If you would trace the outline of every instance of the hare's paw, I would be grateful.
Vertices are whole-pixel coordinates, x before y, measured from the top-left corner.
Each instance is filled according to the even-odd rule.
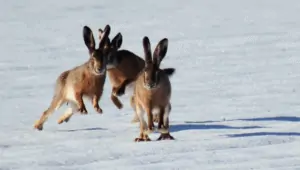
[[[43,125],[44,124],[40,123],[40,121],[36,121],[34,125],[34,128],[40,131],[43,130]]]
[[[64,115],[58,119],[58,124],[60,124],[64,122],[66,122],[66,123],[70,120],[71,116],[68,116],[68,117]]]
[[[159,138],[156,140],[174,140],[174,137],[172,136],[168,133],[164,134],[161,134]]]
[[[125,86],[122,86],[122,87],[116,90],[116,94],[117,96],[121,96],[125,94]]]
[[[94,107],[95,111],[100,114],[104,113],[103,112],[103,111],[99,106],[99,105],[95,106]]]
[[[79,112],[82,114],[87,114],[88,113],[85,107],[83,106],[79,108],[78,111]]]
[[[147,136],[143,137],[139,137],[135,138],[135,142],[144,142],[151,141],[151,139]]]

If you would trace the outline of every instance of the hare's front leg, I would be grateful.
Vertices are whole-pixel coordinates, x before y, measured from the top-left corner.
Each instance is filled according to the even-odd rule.
[[[151,141],[149,137],[145,132],[147,127],[147,124],[144,119],[144,111],[140,106],[139,104],[136,104],[136,114],[138,115],[140,123],[140,133],[139,137],[135,138],[136,143],[137,142],[144,141]]]
[[[113,87],[111,95],[111,99],[116,107],[119,109],[122,109],[123,107],[123,105],[120,101],[115,94],[116,89],[117,88]]]
[[[100,108],[99,103],[100,98],[102,94],[102,91],[101,94],[94,95],[93,98],[93,106],[96,111],[100,114],[104,113],[102,112],[104,111]]]
[[[153,133],[154,129],[153,131],[154,126],[153,117],[152,111],[152,107],[150,106],[149,106],[145,109],[147,114],[148,126],[147,125],[148,129],[144,132],[148,134]]]
[[[127,86],[128,85],[133,81],[135,80],[130,79],[126,79],[117,89],[116,87],[114,94],[118,96],[121,96],[125,94],[125,90]]]
[[[75,99],[77,103],[78,109],[78,111],[82,114],[87,114],[88,113],[86,109],[85,105],[83,101],[82,94],[80,93],[75,93]]]
[[[174,137],[170,135],[169,128],[169,115],[171,107],[171,104],[169,104],[164,110],[160,111],[158,127],[159,130],[158,130],[161,134],[159,138],[156,140],[174,140]],[[160,127],[163,125],[163,128]]]

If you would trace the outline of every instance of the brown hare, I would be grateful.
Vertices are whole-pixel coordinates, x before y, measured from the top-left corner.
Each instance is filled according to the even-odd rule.
[[[42,131],[44,122],[48,119],[49,115],[58,109],[65,103],[70,104],[70,108],[65,112],[58,121],[59,124],[64,122],[67,122],[74,113],[78,112],[82,114],[86,114],[88,113],[84,104],[83,97],[91,99],[94,108],[97,112],[101,114],[102,110],[98,103],[102,95],[103,91],[103,87],[105,82],[106,76],[106,56],[109,52],[109,50],[105,49],[104,46],[110,32],[110,25],[106,25],[101,40],[100,40],[98,49],[96,49],[96,46],[92,31],[88,26],[83,26],[83,37],[85,44],[88,48],[90,57],[88,61],[81,65],[69,70],[65,71],[57,78],[56,83],[55,92],[49,108],[44,111],[39,120],[35,122],[34,128]]]
[[[118,33],[110,42],[109,38],[107,39],[106,44],[107,48],[113,51],[107,58],[107,72],[110,82],[112,86],[111,99],[118,109],[122,109],[123,105],[118,98],[118,96],[122,96],[125,92],[126,87],[130,84],[133,84],[141,70],[145,67],[145,62],[143,59],[132,52],[124,49],[120,50],[118,49],[121,47],[123,40],[122,34]],[[175,70],[174,68],[167,68],[162,70],[169,76],[173,74]],[[102,39],[103,31],[100,27],[99,32],[99,39]],[[138,122],[136,115],[132,122]],[[132,96],[131,101],[131,107],[135,98]]]
[[[153,132],[154,125],[153,124],[153,109],[159,109],[158,118],[158,130],[161,134],[157,140],[174,139],[169,132],[169,117],[171,106],[170,100],[171,96],[171,85],[168,74],[159,68],[161,62],[165,56],[167,52],[168,46],[168,39],[166,38],[162,39],[157,45],[153,53],[153,59],[152,56],[151,47],[149,39],[146,35],[143,39],[143,45],[145,56],[145,67],[140,73],[135,83],[134,90],[134,98],[135,110],[139,120],[140,124],[140,133],[139,137],[134,140],[137,141],[150,141],[149,134]],[[148,122],[144,121],[144,112],[148,113],[147,114]]]

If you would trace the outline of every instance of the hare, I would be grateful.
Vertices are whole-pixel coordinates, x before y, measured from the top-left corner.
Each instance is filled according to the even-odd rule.
[[[153,132],[153,110],[158,109],[159,111],[158,130],[161,134],[157,140],[164,140],[168,139],[173,140],[174,138],[170,135],[169,130],[169,116],[171,108],[171,104],[170,102],[172,89],[168,74],[159,68],[161,62],[165,56],[167,52],[168,44],[168,39],[166,38],[162,39],[157,45],[154,51],[152,60],[151,47],[149,39],[146,35],[143,39],[143,45],[145,56],[145,66],[138,76],[134,88],[134,100],[135,110],[139,120],[140,124],[140,135],[134,141],[150,141],[149,134]],[[144,121],[144,110],[147,114],[148,122]]]
[[[119,50],[122,44],[123,40],[122,34],[120,32],[112,39],[111,44],[109,38],[107,39],[106,44],[107,48],[111,49],[113,52],[108,56],[107,61],[107,72],[110,82],[112,86],[111,99],[115,105],[118,109],[122,109],[123,105],[117,96],[122,96],[125,92],[126,87],[130,84],[134,85],[135,79],[136,81],[137,76],[140,72],[145,66],[145,61],[140,57],[128,50],[123,49]],[[174,68],[167,68],[162,70],[169,76],[173,74],[175,70]],[[103,31],[100,27],[99,32],[99,39],[102,39]],[[134,98],[132,95],[131,100],[131,107],[134,100]],[[132,122],[137,122],[136,115]]]
[[[59,124],[65,122],[67,122],[74,113],[78,112],[82,114],[88,114],[87,110],[83,101],[83,97],[88,97],[92,102],[94,108],[100,115],[103,112],[98,103],[102,95],[103,91],[103,87],[105,82],[106,76],[106,56],[109,52],[109,50],[105,49],[104,46],[110,32],[110,25],[106,25],[101,40],[100,40],[98,49],[96,49],[96,46],[92,31],[88,26],[83,26],[83,37],[85,44],[88,48],[90,57],[88,61],[81,65],[69,70],[65,71],[57,78],[56,82],[55,93],[48,109],[45,110],[38,121],[35,122],[34,128],[39,130],[43,130],[43,126],[44,122],[48,119],[49,115],[58,109],[65,103],[70,104],[70,108],[62,115],[58,121]]]

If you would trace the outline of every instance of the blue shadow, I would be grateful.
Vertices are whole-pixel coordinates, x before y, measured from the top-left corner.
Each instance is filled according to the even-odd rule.
[[[214,120],[202,121],[185,121],[185,123],[215,123],[223,122],[236,121],[278,121],[295,122],[300,122],[300,117],[292,116],[279,116],[275,117],[269,117],[253,118],[246,118],[236,119],[222,120],[218,120],[212,121]]]
[[[249,121],[283,121],[294,122],[298,122],[300,121],[300,117],[290,116],[280,116],[276,117],[270,117],[254,118],[250,118],[240,119],[236,119],[234,120]]]
[[[220,125],[216,125],[198,124],[176,124],[174,125],[170,125],[170,131],[173,132],[183,131],[190,130],[202,130],[219,129],[251,129],[264,128],[260,126],[234,126]]]
[[[79,129],[65,130],[59,130],[57,131],[66,132],[70,132],[85,131],[97,131],[102,130],[106,130],[108,129],[97,127],[93,128],[87,128]]]
[[[251,133],[245,133],[235,134],[225,135],[228,137],[247,137],[262,136],[300,136],[300,133],[294,132],[255,132]]]

